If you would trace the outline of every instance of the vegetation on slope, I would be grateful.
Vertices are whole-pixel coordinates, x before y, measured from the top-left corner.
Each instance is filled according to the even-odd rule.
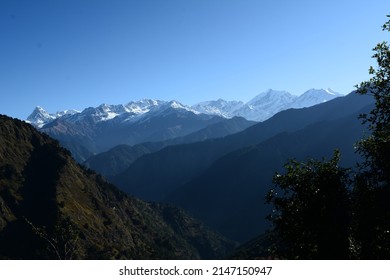
[[[152,204],[128,196],[104,180],[101,176],[83,168],[72,159],[69,152],[59,146],[58,142],[38,132],[31,126],[20,121],[4,116],[0,116],[0,252],[1,258],[22,259],[124,259],[183,259],[220,258],[233,248],[234,244],[203,226],[200,222],[190,217],[183,212],[169,206]]]

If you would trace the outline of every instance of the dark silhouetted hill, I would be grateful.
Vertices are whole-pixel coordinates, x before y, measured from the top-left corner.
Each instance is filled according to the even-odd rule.
[[[93,259],[183,259],[220,258],[233,248],[234,244],[206,227],[201,223],[175,207],[154,203],[148,203],[129,196],[104,180],[101,176],[82,167],[73,160],[69,152],[61,147],[58,142],[37,131],[31,126],[21,121],[0,115],[0,258],[11,259],[43,259],[72,258]]]

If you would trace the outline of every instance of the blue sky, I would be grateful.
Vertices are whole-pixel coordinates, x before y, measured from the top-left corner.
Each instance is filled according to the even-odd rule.
[[[288,91],[298,95],[311,88],[331,88],[345,94],[353,90],[354,85],[369,78],[367,69],[376,62],[371,58],[375,44],[390,37],[380,29],[390,11],[388,0],[328,0],[324,1],[294,0],[69,0],[0,0],[0,113],[24,119],[38,104],[51,112],[67,109],[79,109],[104,103],[119,104],[143,98],[170,100],[174,99],[190,105],[200,101],[216,99],[239,100],[247,101],[256,95],[270,88]]]

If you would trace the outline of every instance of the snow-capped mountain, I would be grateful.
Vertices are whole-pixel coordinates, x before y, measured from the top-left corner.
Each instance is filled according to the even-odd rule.
[[[225,118],[212,115],[202,114],[187,106],[182,104],[177,101],[165,101],[144,99],[139,101],[133,102],[123,105],[113,105],[103,104],[97,107],[90,107],[85,109],[81,112],[54,117],[54,115],[48,113],[41,108],[37,109],[34,115],[29,118],[29,122],[39,127],[41,131],[46,133],[58,140],[74,154],[84,154],[78,158],[84,160],[87,156],[104,151],[120,144],[134,145],[139,143],[164,141],[170,139],[187,135],[205,128],[210,125],[223,121]]]
[[[279,112],[291,108],[298,108],[309,107],[333,99],[342,95],[330,89],[312,89],[299,96],[293,95],[286,91],[280,91],[269,89],[268,91],[261,93],[246,103],[239,101],[226,101],[221,99],[214,101],[201,102],[191,107],[194,109],[205,114],[212,114],[229,118],[236,116],[240,116],[252,121],[264,121]]]
[[[286,91],[280,91],[269,89],[268,91],[261,93],[246,103],[239,101],[228,101],[221,99],[213,101],[207,101],[198,103],[190,107],[177,101],[168,101],[145,99],[130,102],[124,105],[113,105],[103,104],[95,108],[91,107],[85,109],[81,112],[70,110],[63,111],[53,114],[46,112],[42,107],[36,107],[27,119],[28,122],[40,128],[58,118],[66,118],[67,122],[75,123],[87,119],[95,123],[113,120],[117,122],[133,122],[154,116],[160,115],[165,111],[169,109],[197,114],[216,115],[224,118],[231,118],[237,116],[243,117],[252,121],[264,121],[279,112],[291,108],[298,108],[309,107],[333,99],[342,95],[330,89],[311,89],[299,96],[293,95]]]
[[[342,96],[341,94],[336,92],[331,89],[311,89],[296,98],[291,107],[292,108],[301,108],[308,107],[334,99],[334,98]]]
[[[55,116],[52,115],[45,111],[42,107],[38,106],[34,109],[34,110],[27,118],[27,122],[28,122],[40,128],[41,127],[45,124],[55,119]]]
[[[309,107],[333,99],[342,95],[330,89],[311,89],[299,96],[293,95],[286,91],[280,91],[269,89],[268,91],[261,93],[246,103],[239,101],[228,101],[220,99],[213,101],[207,101],[198,103],[190,107],[177,101],[168,101],[145,99],[130,102],[124,105],[113,105],[103,104],[95,108],[91,107],[85,109],[81,112],[70,110],[63,111],[52,114],[47,112],[42,108],[37,106],[27,119],[28,122],[40,128],[56,119],[61,117],[72,123],[87,119],[95,123],[113,120],[117,122],[133,122],[154,116],[161,115],[163,111],[170,109],[173,110],[180,110],[197,114],[215,115],[225,118],[231,118],[237,116],[243,117],[252,121],[264,121],[279,112],[291,108],[298,108]]]
[[[173,101],[166,102],[162,102],[158,105],[150,108],[150,110],[143,117],[142,115],[142,119],[148,119],[152,117],[159,116],[165,116],[175,112],[178,113],[191,113],[197,115],[201,113],[197,111],[188,106],[184,105],[181,103],[177,101],[173,100]]]
[[[277,113],[283,110],[288,109],[290,105],[295,99],[293,95],[286,91],[278,91],[270,89],[269,90],[258,95],[248,102],[245,105],[234,112],[234,115],[241,116],[249,120],[263,121],[271,117]]]
[[[150,117],[162,114],[162,112],[170,108],[181,111],[191,112],[195,114],[199,114],[199,112],[191,108],[176,101],[166,101],[147,99],[143,99],[138,101],[130,102],[124,105],[116,105],[102,104],[97,107],[89,107],[80,112],[75,110],[66,110],[52,114],[47,112],[41,107],[37,106],[32,113],[28,117],[26,121],[41,129],[45,125],[59,118],[65,120],[70,123],[76,123],[84,120],[88,120],[94,123],[104,122],[115,119],[119,122],[132,122],[140,120],[141,118]]]
[[[99,106],[86,108],[82,111],[69,110],[58,112],[54,114],[49,113],[39,106],[27,117],[27,121],[58,140],[66,147],[71,150],[74,155],[79,154],[79,160],[84,160],[90,155],[104,151],[120,144],[134,145],[139,143],[163,141],[191,134],[212,125],[237,116],[253,121],[262,121],[285,109],[308,107],[335,98],[338,94],[330,90],[316,90],[312,89],[297,97],[285,91],[269,90],[258,95],[246,103],[239,101],[226,101],[221,99],[199,103],[191,107],[176,101],[166,101],[147,99],[116,105],[103,104]]]
[[[143,114],[148,112],[153,108],[159,107],[159,106],[168,102],[165,101],[148,99],[140,99],[142,100],[131,102],[129,102],[129,103],[125,105],[125,107],[127,110],[127,112],[133,113],[136,115],[138,115]]]
[[[241,101],[228,101],[221,99],[219,99],[215,101],[207,101],[198,103],[192,106],[193,109],[199,112],[206,114],[216,115],[221,116],[226,118],[230,118],[235,117],[234,112],[243,106],[245,104]]]
[[[28,116],[27,121],[29,123],[30,123],[39,128],[43,127],[46,124],[60,117],[68,115],[72,115],[80,112],[73,110],[68,110],[60,111],[54,114],[51,114],[46,111],[41,107],[37,106],[32,113]]]

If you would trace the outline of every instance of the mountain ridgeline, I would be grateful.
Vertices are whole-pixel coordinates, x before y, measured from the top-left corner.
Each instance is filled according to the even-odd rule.
[[[11,259],[176,259],[221,258],[234,248],[235,244],[209,229],[197,220],[189,216],[183,211],[172,206],[156,203],[147,203],[127,195],[109,183],[99,175],[82,167],[73,160],[69,152],[48,136],[37,131],[32,126],[21,121],[0,115],[0,258]]]

